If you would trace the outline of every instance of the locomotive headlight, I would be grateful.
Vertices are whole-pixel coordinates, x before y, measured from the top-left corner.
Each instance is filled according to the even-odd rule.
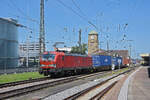
[[[43,67],[47,65],[43,65],[42,63],[41,67]]]
[[[49,61],[53,59],[52,58],[48,58]]]

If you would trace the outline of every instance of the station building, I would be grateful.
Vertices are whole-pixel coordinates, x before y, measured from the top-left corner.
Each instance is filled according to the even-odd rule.
[[[150,54],[148,53],[144,53],[146,54],[140,54],[140,55],[142,59],[141,64],[146,66],[150,65]]]

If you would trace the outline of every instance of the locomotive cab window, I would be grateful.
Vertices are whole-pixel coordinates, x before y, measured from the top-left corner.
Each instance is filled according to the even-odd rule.
[[[54,60],[55,58],[55,54],[43,54],[42,57],[43,61],[44,59],[49,60]]]

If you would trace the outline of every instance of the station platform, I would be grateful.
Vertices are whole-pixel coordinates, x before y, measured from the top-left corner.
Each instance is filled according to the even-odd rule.
[[[130,74],[129,75],[125,75],[125,77],[124,77],[119,81],[117,83],[102,99],[103,100],[150,100],[150,66],[141,66],[137,68],[135,68],[137,69]]]
[[[136,72],[132,77],[129,83],[128,88],[128,99],[126,100],[150,100],[150,67],[148,66],[142,66],[139,71]]]

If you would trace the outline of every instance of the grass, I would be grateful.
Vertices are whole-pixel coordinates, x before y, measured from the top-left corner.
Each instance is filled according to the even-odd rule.
[[[118,73],[124,72],[130,69],[128,68],[124,68],[116,71],[112,71],[112,73],[107,73],[102,76],[96,78],[103,78],[109,76],[111,76],[115,74],[120,74]]]
[[[0,84],[6,83],[19,81],[31,79],[32,77],[32,79],[44,77],[45,76],[41,75],[37,72],[28,72],[24,73],[12,74],[4,75],[0,75]]]

